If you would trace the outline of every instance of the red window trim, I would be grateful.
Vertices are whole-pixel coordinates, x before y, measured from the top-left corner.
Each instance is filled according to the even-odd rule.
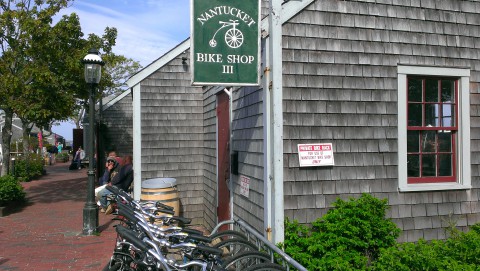
[[[441,176],[437,177],[433,176],[423,177],[425,176],[417,177],[407,177],[407,184],[434,183],[457,182],[457,150],[456,141],[458,134],[458,110],[459,98],[458,87],[459,85],[458,78],[437,77],[421,76],[407,76],[406,106],[407,108],[406,112],[407,116],[407,131],[417,130],[418,131],[432,131],[447,130],[452,131],[452,140],[451,144],[452,148],[451,152],[447,152],[445,153],[452,154],[452,176]],[[422,80],[422,102],[413,102],[413,104],[422,104],[422,125],[425,125],[425,116],[423,108],[427,104],[440,104],[438,105],[448,104],[452,105],[454,114],[454,126],[446,127],[441,126],[437,127],[415,126],[408,126],[409,106],[408,92],[409,80],[413,78]],[[425,79],[434,79],[438,81],[445,80],[443,79],[455,80],[454,87],[454,93],[455,99],[453,103],[433,102],[425,102],[424,98],[425,96]],[[417,154],[422,155],[422,149],[417,152],[407,152],[407,154]],[[437,148],[432,154],[438,155],[445,152],[439,152]],[[437,159],[436,164],[437,174],[438,172],[439,162]],[[420,160],[420,176],[422,173],[421,171],[422,167],[422,160]],[[439,106],[439,110],[443,110],[443,106]],[[442,116],[443,111],[440,111],[439,116]],[[439,125],[444,125],[441,121]],[[440,84],[439,91],[442,89]]]

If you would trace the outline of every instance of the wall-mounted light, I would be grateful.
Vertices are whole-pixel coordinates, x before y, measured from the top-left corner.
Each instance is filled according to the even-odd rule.
[[[185,56],[183,56],[182,59],[182,63],[183,65],[187,65],[188,64],[187,60],[189,59]]]

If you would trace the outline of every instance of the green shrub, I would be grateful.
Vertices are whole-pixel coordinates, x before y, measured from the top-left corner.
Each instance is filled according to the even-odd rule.
[[[58,161],[60,161],[65,162],[69,160],[69,154],[66,152],[61,152],[63,153],[58,153],[55,155],[55,159]]]
[[[428,243],[424,240],[420,240],[416,243],[403,243],[387,249],[382,250],[378,259],[373,265],[371,270],[375,271],[400,270],[426,270],[439,271],[456,270],[461,271],[477,270],[480,265],[480,259],[478,256],[480,252],[480,235],[478,231],[478,225],[472,227],[472,230],[466,233],[458,231],[446,240],[434,240]]]
[[[334,208],[328,211],[326,215],[313,222],[310,230],[304,228],[296,222],[291,223],[287,220],[285,228],[290,232],[286,233],[284,244],[286,252],[309,270],[365,270],[378,257],[380,249],[390,247],[396,244],[400,231],[394,223],[384,217],[388,207],[386,199],[382,200],[377,199],[367,194],[363,194],[360,198],[347,201],[339,199],[334,203]]]
[[[41,155],[33,154],[28,155],[24,156],[19,156],[15,162],[15,168],[14,175],[21,181],[29,181],[33,179],[43,175],[44,171],[44,160]]]
[[[295,255],[293,258],[298,262],[304,264],[309,264],[312,257],[307,251],[310,244],[309,244],[310,228],[304,225],[300,224],[295,220],[291,223],[287,217],[285,223],[285,232],[284,243],[279,245],[288,255],[292,256]]]
[[[25,193],[23,190],[23,188],[17,179],[12,176],[8,175],[6,176],[0,177],[0,206],[5,206],[9,203],[15,201],[23,201],[25,198]]]

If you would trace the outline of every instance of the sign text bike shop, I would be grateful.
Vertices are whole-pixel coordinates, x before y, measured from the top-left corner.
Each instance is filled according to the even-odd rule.
[[[260,45],[259,31],[260,19],[259,13],[260,7],[260,0],[246,0],[242,1],[232,0],[191,0],[192,5],[191,26],[191,45],[192,81],[192,85],[219,85],[240,86],[259,85]]]

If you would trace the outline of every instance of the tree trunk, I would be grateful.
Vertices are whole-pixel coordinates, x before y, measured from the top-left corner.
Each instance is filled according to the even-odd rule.
[[[33,125],[29,125],[26,121],[25,123],[23,119],[22,121],[23,137],[23,153],[25,156],[29,154],[30,152],[30,143],[29,136],[31,131],[33,127]]]
[[[4,176],[8,174],[8,171],[10,163],[10,146],[12,135],[12,124],[13,114],[12,110],[4,108],[3,109],[5,113],[5,123],[2,130],[2,137],[3,159],[3,163],[0,176]]]

